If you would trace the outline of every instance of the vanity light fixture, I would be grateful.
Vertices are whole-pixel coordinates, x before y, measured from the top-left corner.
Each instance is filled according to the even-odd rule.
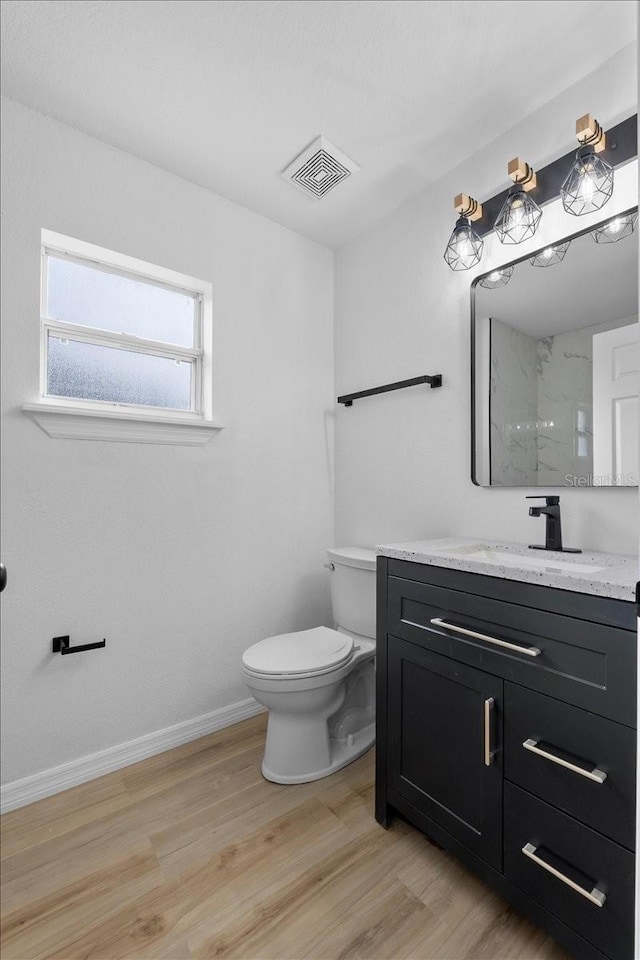
[[[606,204],[613,192],[614,184],[614,168],[598,155],[606,148],[606,136],[599,123],[589,113],[576,120],[576,136],[581,145],[577,152],[575,160],[568,175],[561,188],[560,193],[565,211],[575,216],[580,216],[594,212]]]
[[[518,244],[533,237],[538,227],[542,215],[542,211],[538,204],[527,194],[537,186],[537,179],[534,170],[525,162],[516,157],[508,163],[508,174],[514,182],[502,207],[495,223],[495,230],[501,243],[505,244]]]
[[[541,267],[547,267],[561,262],[564,258],[570,246],[570,241],[566,241],[555,245],[546,247],[528,260],[532,266]]]
[[[479,285],[488,289],[496,289],[507,284],[509,281],[512,275],[514,267],[513,265],[495,270],[485,276],[479,281]]]
[[[471,226],[472,222],[482,217],[482,205],[468,195],[460,194],[454,198],[454,209],[460,214],[444,252],[444,258],[450,268],[455,271],[468,270],[479,263],[482,255],[484,243]]]
[[[630,235],[634,232],[638,217],[638,211],[616,217],[592,231],[591,234],[596,243],[614,243]]]

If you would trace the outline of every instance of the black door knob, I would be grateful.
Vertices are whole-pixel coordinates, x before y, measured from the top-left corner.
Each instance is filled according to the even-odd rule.
[[[4,564],[0,563],[0,592],[4,591],[7,581],[7,573],[6,568]]]

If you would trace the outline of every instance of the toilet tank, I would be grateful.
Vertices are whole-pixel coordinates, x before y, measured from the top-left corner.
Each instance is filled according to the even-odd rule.
[[[327,554],[334,568],[330,572],[331,597],[334,622],[337,628],[347,632],[374,639],[376,635],[376,555],[374,550],[361,547],[328,548]]]

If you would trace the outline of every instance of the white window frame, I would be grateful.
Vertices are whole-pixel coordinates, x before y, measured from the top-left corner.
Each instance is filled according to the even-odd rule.
[[[132,439],[153,442],[202,444],[209,438],[212,432],[222,427],[213,420],[212,287],[210,283],[82,241],[42,229],[41,240],[40,352],[39,401],[23,405],[23,410],[51,436],[74,436],[81,439]],[[47,316],[47,262],[49,256],[89,265],[102,271],[188,294],[194,298],[194,346],[190,348],[63,321]],[[47,393],[48,352],[48,334],[113,348],[187,361],[192,365],[191,390],[191,411],[102,400],[60,397]],[[179,427],[209,428],[188,431],[190,439],[180,439]],[[160,431],[162,423],[175,429]],[[76,416],[76,423],[69,428],[69,419]],[[146,422],[152,429],[147,432],[142,427]],[[117,429],[116,420],[121,422],[122,430]]]

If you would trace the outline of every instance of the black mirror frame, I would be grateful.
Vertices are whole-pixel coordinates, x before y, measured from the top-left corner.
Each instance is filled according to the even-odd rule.
[[[482,484],[477,481],[475,452],[476,446],[476,368],[475,359],[476,353],[475,316],[476,288],[480,281],[496,271],[515,266],[528,260],[535,256],[551,245],[574,240],[603,226],[619,217],[624,217],[634,213],[638,213],[638,205],[617,213],[589,227],[558,239],[507,263],[501,264],[476,277],[471,284],[470,293],[470,335],[471,357],[471,443],[470,447],[471,459],[471,481],[476,486],[491,490],[492,484]],[[612,485],[602,487],[602,489],[637,489],[637,487],[619,487]],[[599,486],[584,486],[588,490],[599,489]],[[495,487],[499,489],[520,489],[516,488]]]

